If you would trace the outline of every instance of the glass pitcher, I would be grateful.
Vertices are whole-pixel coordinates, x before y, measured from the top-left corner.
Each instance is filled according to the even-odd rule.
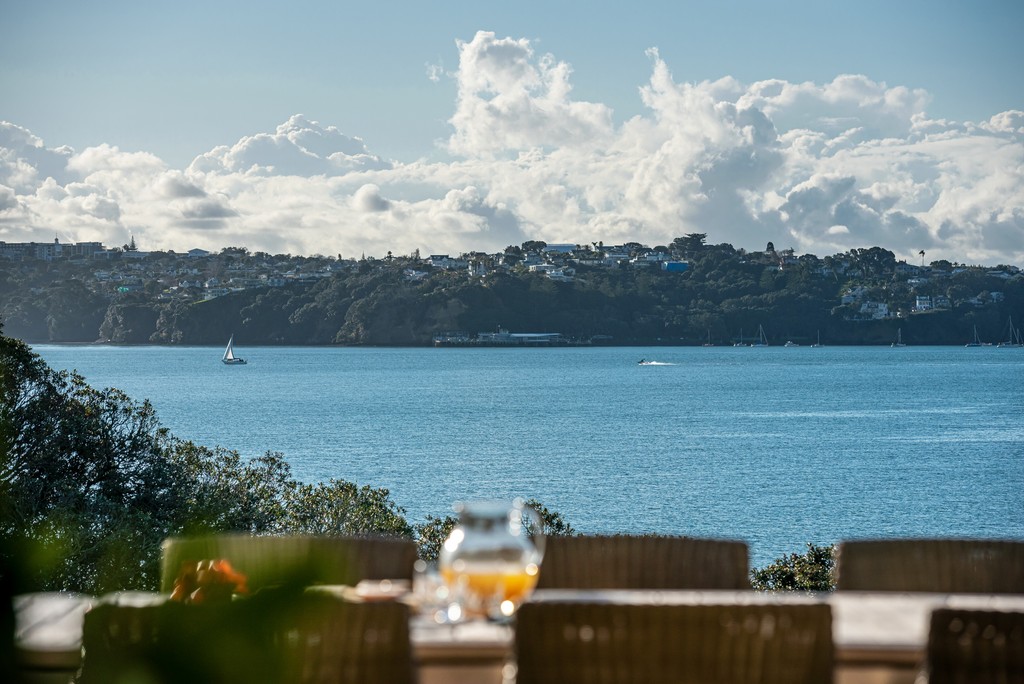
[[[439,567],[441,574],[452,593],[459,600],[465,617],[487,617],[498,619],[510,617],[537,583],[543,552],[542,520],[536,511],[518,499],[510,503],[485,501],[462,503],[454,506],[460,520],[440,550]]]

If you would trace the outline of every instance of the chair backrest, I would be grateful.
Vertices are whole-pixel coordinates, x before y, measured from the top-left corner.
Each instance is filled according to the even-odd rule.
[[[523,604],[517,615],[516,630],[517,684],[805,684],[824,684],[832,681],[833,656],[830,606],[826,604],[718,605],[653,605],[546,601]]]
[[[837,590],[957,593],[1024,593],[1024,541],[956,539],[891,539],[877,540],[845,541],[839,545],[837,555]]]
[[[334,597],[323,597],[288,636],[292,647],[289,662],[296,681],[306,684],[413,684],[415,680],[414,662],[409,631],[410,610],[407,604],[396,602],[350,603]]]
[[[537,588],[551,589],[750,589],[747,545],[743,542],[675,536],[639,536],[629,535],[595,536],[548,536]]]
[[[106,684],[110,682],[145,681],[167,684],[207,681],[231,684],[253,681],[281,684],[284,680],[284,660],[281,654],[268,647],[274,642],[273,630],[268,630],[269,610],[253,615],[248,607],[230,602],[220,605],[186,605],[175,602],[155,602],[148,605],[126,605],[108,602],[105,596],[85,615],[83,627],[83,657],[77,684]]]
[[[255,536],[234,534],[199,537],[168,538],[162,545],[161,592],[170,592],[184,562],[212,559],[227,559],[233,567],[247,577],[250,591],[285,582],[304,584],[339,584],[354,585],[364,579],[411,579],[417,555],[416,543],[409,539],[377,537],[289,536]]]
[[[328,595],[274,589],[253,598],[219,604],[187,605],[169,601],[145,606],[101,602],[85,615],[83,638],[83,663],[79,678],[80,684],[106,684],[119,681],[148,681],[163,684],[192,684],[196,682],[290,684],[411,684],[415,680],[409,633],[409,607],[398,602],[350,603]]]
[[[1024,684],[1024,613],[1005,612],[984,610],[943,609],[934,610],[931,617],[926,657],[926,667],[929,684]]]

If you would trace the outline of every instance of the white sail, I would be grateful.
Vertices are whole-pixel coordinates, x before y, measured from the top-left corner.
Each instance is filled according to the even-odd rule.
[[[235,356],[233,350],[233,335],[231,335],[221,361],[225,364],[244,364],[247,362],[243,359]]]

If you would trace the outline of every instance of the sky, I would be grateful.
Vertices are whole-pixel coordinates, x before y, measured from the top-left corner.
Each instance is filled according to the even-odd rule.
[[[655,247],[694,231],[751,251],[773,245],[821,255],[880,245],[909,261],[941,259],[973,264],[1024,264],[1024,7],[1019,0],[845,2],[743,0],[642,2],[524,1],[234,2],[151,2],[0,0],[0,241],[137,243],[141,250],[246,247],[253,251],[349,257],[494,251],[529,240],[575,244],[639,242]]]

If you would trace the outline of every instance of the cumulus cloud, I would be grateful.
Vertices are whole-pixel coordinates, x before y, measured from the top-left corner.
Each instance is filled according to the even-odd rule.
[[[476,155],[542,147],[559,147],[599,142],[611,134],[611,110],[602,104],[576,101],[571,98],[570,66],[546,54],[537,59],[528,39],[497,38],[493,32],[479,31],[470,42],[457,41],[460,59],[457,75],[458,92],[455,112],[450,121],[455,131],[449,141],[449,148],[457,154]]]
[[[353,205],[357,211],[366,212],[381,212],[390,209],[390,202],[385,198],[381,196],[379,187],[373,184],[367,184],[360,187],[353,196]]]
[[[40,139],[27,129],[5,121],[0,121],[0,183],[11,187],[20,192],[30,191],[48,178],[53,178],[60,182],[65,182],[73,177],[68,173],[67,164],[74,151],[69,147],[47,148]]]
[[[206,192],[193,181],[180,172],[173,171],[160,177],[155,183],[156,191],[169,199],[175,199],[195,197],[206,197]]]
[[[227,203],[219,199],[210,198],[188,199],[182,207],[181,212],[184,218],[191,220],[196,220],[201,221],[222,219],[237,216],[237,212],[230,208]]]
[[[274,133],[261,133],[244,137],[232,146],[220,146],[196,158],[190,167],[191,171],[228,173],[239,172],[255,174],[312,176],[317,175],[341,175],[353,171],[386,169],[391,164],[368,152],[362,140],[344,135],[334,126],[325,127],[297,113],[278,127]]]
[[[0,211],[16,208],[17,204],[16,194],[14,189],[6,186],[0,185]]]
[[[757,250],[767,243],[823,255],[856,247],[883,246],[908,259],[924,248],[930,256],[977,263],[1024,262],[1024,111],[1000,112],[981,122],[937,120],[928,115],[929,93],[909,86],[887,84],[864,75],[842,74],[823,84],[772,79],[746,84],[730,76],[698,83],[680,83],[656,49],[649,50],[650,78],[637,89],[644,112],[616,125],[609,106],[574,98],[570,64],[535,50],[532,41],[481,31],[467,41],[457,41],[458,67],[450,73],[428,64],[428,79],[452,79],[457,89],[443,161],[390,162],[372,153],[361,139],[297,114],[270,132],[257,132],[199,155],[187,169],[172,169],[152,155],[101,144],[78,152],[66,147],[49,148],[25,127],[0,122],[0,230],[7,241],[53,237],[121,244],[131,232],[144,249],[218,248],[231,243],[274,252],[366,254],[495,250],[530,239],[575,243],[636,241],[662,245],[687,232],[707,232],[709,240]]]

